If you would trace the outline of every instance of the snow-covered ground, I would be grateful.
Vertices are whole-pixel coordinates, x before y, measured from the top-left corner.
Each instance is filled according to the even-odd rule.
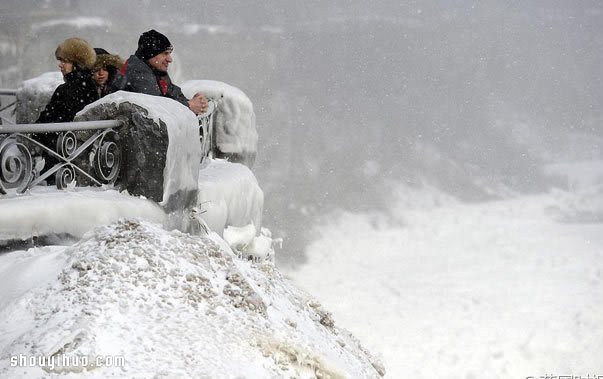
[[[380,366],[348,332],[339,329],[321,305],[286,281],[270,261],[254,262],[240,259],[215,232],[205,236],[194,236],[176,231],[166,231],[156,224],[131,219],[95,229],[72,247],[45,247],[0,254],[0,377],[23,378],[71,377],[210,378],[350,378],[355,377],[378,378]]]
[[[334,314],[334,318],[353,333],[375,353],[381,355],[389,378],[423,378],[444,377],[467,378],[522,378],[549,375],[603,375],[603,313],[600,308],[603,298],[603,191],[600,162],[598,162],[598,186],[568,192],[554,190],[547,194],[474,204],[459,203],[430,190],[417,194],[402,189],[389,214],[336,214],[315,227],[321,236],[307,248],[309,260],[300,267],[286,272],[296,283],[315,295]]]

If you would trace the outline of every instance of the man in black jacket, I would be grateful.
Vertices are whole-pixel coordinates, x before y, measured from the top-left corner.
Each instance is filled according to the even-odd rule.
[[[154,30],[149,30],[141,35],[138,42],[138,48],[134,55],[130,56],[111,85],[111,92],[122,90],[172,98],[186,106],[197,115],[203,113],[207,110],[208,104],[206,97],[199,92],[190,100],[185,97],[180,88],[172,82],[167,72],[169,64],[173,61],[171,54],[174,48],[166,36]]]

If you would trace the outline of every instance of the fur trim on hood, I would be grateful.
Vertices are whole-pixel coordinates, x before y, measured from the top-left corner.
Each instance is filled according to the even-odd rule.
[[[86,41],[80,38],[69,38],[60,44],[55,51],[55,57],[58,59],[62,59],[75,65],[82,69],[92,69],[96,59],[96,53],[90,44]]]
[[[106,54],[100,54],[96,56],[96,61],[93,68],[93,71],[96,71],[104,67],[104,68],[113,67],[117,70],[121,68],[124,62],[118,55]]]

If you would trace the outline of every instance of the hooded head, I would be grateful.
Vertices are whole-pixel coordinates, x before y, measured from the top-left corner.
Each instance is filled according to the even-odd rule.
[[[105,50],[100,48],[93,49],[97,52],[96,61],[93,68],[93,77],[97,84],[98,85],[103,85],[112,80],[115,76],[117,72],[122,66],[124,62],[118,55],[114,55],[109,53]]]
[[[60,44],[55,51],[55,56],[57,59],[71,63],[78,69],[92,69],[96,59],[96,54],[93,48],[84,40],[80,38],[69,38]]]
[[[144,61],[146,61],[155,56],[168,50],[174,49],[172,45],[166,36],[153,29],[143,33],[140,37],[138,41],[138,48],[135,54],[137,57]]]
[[[92,71],[96,71],[102,68],[107,70],[111,69],[118,70],[120,69],[124,62],[118,55],[114,55],[109,53],[105,50],[101,48],[93,48],[96,52],[96,60]]]

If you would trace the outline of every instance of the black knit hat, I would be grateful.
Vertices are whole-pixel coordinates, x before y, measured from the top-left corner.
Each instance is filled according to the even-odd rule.
[[[109,54],[109,52],[102,48],[94,48],[95,54],[96,52],[97,58],[100,54],[101,55]]]
[[[165,51],[173,48],[170,42],[166,36],[153,29],[143,33],[140,37],[138,41],[138,48],[135,54],[138,57],[142,60],[145,61]]]

